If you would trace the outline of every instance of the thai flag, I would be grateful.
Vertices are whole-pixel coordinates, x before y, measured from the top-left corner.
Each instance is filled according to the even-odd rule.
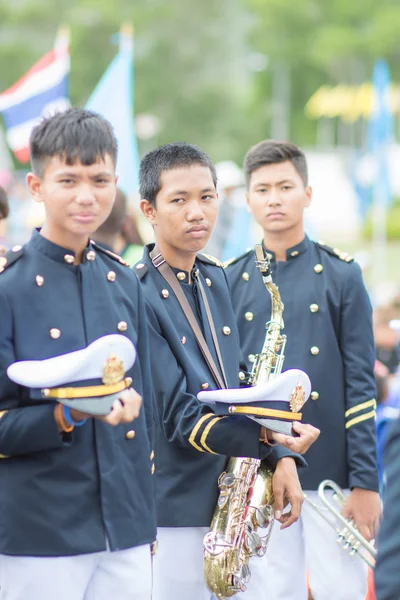
[[[0,108],[6,129],[6,135],[9,146],[19,161],[25,163],[29,161],[29,140],[32,129],[40,120],[43,116],[64,110],[70,106],[68,95],[68,83],[70,67],[70,58],[68,46],[64,38],[63,43],[56,43],[54,49],[46,54],[21,78],[12,86],[0,95]]]

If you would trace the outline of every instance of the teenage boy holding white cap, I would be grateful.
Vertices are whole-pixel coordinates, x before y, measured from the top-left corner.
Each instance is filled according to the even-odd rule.
[[[0,598],[18,600],[151,600],[151,546],[155,538],[155,515],[153,492],[154,455],[151,444],[151,397],[147,325],[143,298],[138,279],[119,257],[95,245],[88,238],[110,214],[116,191],[116,141],[109,123],[94,113],[73,109],[42,121],[32,132],[30,144],[32,171],[26,178],[34,200],[45,203],[46,222],[24,247],[15,247],[0,260]]]

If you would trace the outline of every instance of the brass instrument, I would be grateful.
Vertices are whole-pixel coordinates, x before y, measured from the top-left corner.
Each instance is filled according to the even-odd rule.
[[[319,506],[308,498],[305,493],[304,497],[308,504],[309,504],[334,528],[338,535],[337,542],[343,545],[343,549],[349,551],[350,556],[357,555],[363,560],[373,569],[375,565],[376,551],[372,543],[368,542],[361,534],[352,520],[345,519],[341,513],[341,511],[347,499],[346,495],[343,491],[334,481],[328,480],[323,480],[318,487],[318,495],[324,506]],[[337,503],[337,508],[332,504],[326,496],[325,490],[328,488],[334,491],[333,500]],[[333,515],[337,521],[331,519],[329,515]]]
[[[220,600],[231,597],[240,591],[245,591],[250,575],[249,560],[254,556],[263,556],[266,551],[274,520],[272,485],[273,472],[258,459],[250,458],[230,458],[226,471],[221,474],[218,481],[220,492],[210,529],[204,539],[204,571],[206,584],[211,592]],[[284,307],[277,286],[272,282],[269,259],[265,255],[261,245],[255,245],[256,267],[260,270],[271,298],[272,305],[271,320],[266,325],[266,336],[262,350],[255,357],[249,383],[255,385],[264,383],[281,372],[284,358],[283,353],[287,337],[280,333],[283,326],[282,312]]]

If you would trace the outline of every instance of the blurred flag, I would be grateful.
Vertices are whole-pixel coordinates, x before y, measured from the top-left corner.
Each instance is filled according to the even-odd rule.
[[[389,68],[385,60],[378,60],[375,64],[372,78],[373,90],[373,100],[372,111],[368,126],[368,133],[367,140],[369,153],[372,155],[375,168],[373,180],[374,196],[375,202],[377,201],[387,206],[391,204],[392,198],[390,186],[388,156],[388,146],[393,141],[394,131],[394,122],[392,109],[390,103],[390,88],[391,86]]]
[[[376,283],[372,293],[372,298],[376,300],[379,289],[378,282],[385,282],[386,272],[387,218],[387,210],[392,202],[391,188],[389,174],[388,154],[389,146],[393,139],[393,115],[390,103],[390,76],[387,62],[380,60],[375,63],[372,80],[373,86],[373,106],[368,128],[368,149],[373,159],[372,163],[375,168],[372,181],[373,198],[372,205],[372,253],[373,257],[372,270],[372,280]]]
[[[105,72],[86,104],[86,109],[97,112],[110,121],[114,129],[118,142],[118,160],[117,165],[118,185],[128,196],[132,196],[138,189],[139,158],[133,118],[133,33],[130,27],[121,27],[120,38],[120,45],[118,53]]]
[[[42,57],[31,69],[12,86],[0,94],[0,109],[6,130],[6,138],[9,146],[19,161],[25,163],[29,161],[29,139],[32,129],[40,120],[41,116],[64,110],[69,107],[68,90],[68,83],[70,67],[69,42],[69,33],[63,28],[58,35],[53,49]]]

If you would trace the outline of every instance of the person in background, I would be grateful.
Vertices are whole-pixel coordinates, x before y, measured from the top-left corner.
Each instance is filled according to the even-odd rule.
[[[219,197],[219,212],[214,230],[205,250],[205,252],[210,253],[223,261],[223,258],[226,246],[230,244],[230,237],[232,233],[238,211],[242,213],[243,200],[244,194],[244,178],[242,170],[232,161],[223,161],[215,164],[218,182],[217,186]]]
[[[9,208],[7,195],[5,190],[0,185],[0,256],[6,253],[5,236],[6,231],[5,228],[5,220],[7,219],[9,212]]]
[[[112,210],[109,216],[106,220],[93,235],[95,241],[105,248],[119,255],[131,266],[141,258],[144,245],[137,227],[136,219],[132,212],[129,212],[127,198],[123,191],[117,187],[116,199]]]
[[[383,517],[380,528],[377,546],[378,552],[374,573],[376,600],[398,600],[400,596],[400,571],[399,567],[400,561],[400,419],[397,419],[391,429],[385,451],[384,463],[386,484],[383,499]]]
[[[399,408],[387,404],[389,389],[389,370],[384,364],[376,359],[374,369],[377,392],[376,439],[377,437],[377,461],[380,490],[382,494],[384,487],[384,471],[383,467],[384,461],[384,452],[387,441],[390,428],[394,421],[399,418],[400,414]]]
[[[284,306],[283,316],[284,326],[283,333],[287,335],[284,369],[299,368],[309,374],[313,387],[309,401],[303,411],[305,420],[321,429],[321,436],[307,453],[308,469],[299,474],[302,486],[309,499],[318,504],[317,487],[322,480],[330,479],[349,492],[342,516],[353,519],[366,539],[374,538],[380,515],[379,487],[376,460],[375,418],[376,392],[373,368],[375,355],[372,327],[372,307],[362,280],[361,269],[348,255],[321,242],[313,242],[304,232],[304,211],[311,203],[312,191],[309,185],[306,158],[300,148],[291,143],[270,140],[261,142],[247,152],[244,166],[247,188],[247,205],[263,231],[263,245],[271,260],[272,278],[279,288]],[[299,521],[285,531],[275,528],[272,532],[266,564],[265,579],[270,599],[305,600],[307,596],[305,571],[308,570],[312,595],[317,600],[364,600],[367,589],[366,566],[345,553],[337,542],[335,532],[309,504],[305,502]],[[249,366],[263,345],[265,326],[271,316],[271,301],[256,266],[254,250],[225,263],[242,349]]]

